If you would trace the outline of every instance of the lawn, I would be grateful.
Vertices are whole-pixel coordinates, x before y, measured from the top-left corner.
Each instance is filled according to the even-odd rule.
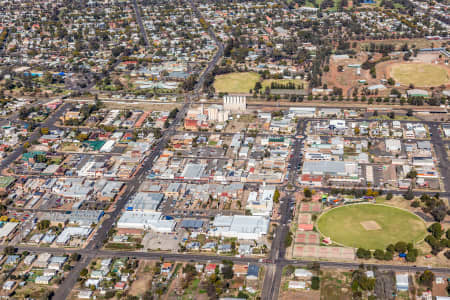
[[[431,87],[438,86],[449,83],[450,81],[449,71],[445,67],[437,65],[421,63],[410,63],[404,64],[394,64],[391,68],[390,74],[396,81],[404,85],[413,84],[418,87]]]
[[[231,93],[249,93],[249,91],[255,87],[255,83],[259,81],[260,75],[254,72],[244,72],[240,73],[230,73],[222,75],[215,76],[214,87],[216,92]]]
[[[307,82],[304,81],[300,79],[265,79],[267,80],[263,80],[262,84],[263,88],[269,87],[269,88],[271,87],[271,83],[273,82],[281,84],[294,83],[296,87],[303,84],[304,85],[304,89],[306,89],[308,86]]]
[[[426,225],[421,219],[413,214],[398,208],[383,205],[365,204],[358,204],[356,205],[343,206],[328,211],[321,215],[317,223],[319,229],[323,235],[329,237],[336,242],[348,246],[357,248],[361,247],[369,249],[385,249],[387,245],[395,243],[399,241],[410,242],[416,242],[422,240],[426,234]]]

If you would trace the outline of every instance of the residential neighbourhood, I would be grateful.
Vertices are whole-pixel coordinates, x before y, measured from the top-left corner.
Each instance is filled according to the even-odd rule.
[[[235,1],[163,1],[159,0],[21,1],[0,0],[0,298],[5,299],[428,299],[450,299],[450,102],[450,56],[448,3],[392,0],[336,1],[325,0]]]

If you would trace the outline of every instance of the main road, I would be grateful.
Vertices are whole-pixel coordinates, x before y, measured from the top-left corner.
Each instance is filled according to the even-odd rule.
[[[143,24],[141,16],[139,6],[138,8],[137,2],[136,0],[132,0],[137,22],[139,26],[141,34],[141,36],[144,40],[146,46],[149,47],[150,44],[148,38],[145,28]]]
[[[76,265],[62,283],[54,295],[54,299],[60,300],[67,298],[75,285],[81,271],[88,266],[92,258],[99,253],[99,249],[102,245],[104,240],[108,238],[108,232],[113,227],[115,222],[131,195],[135,193],[142,182],[145,178],[146,171],[152,169],[154,161],[157,159],[166,146],[170,139],[176,132],[177,127],[183,119],[188,109],[193,98],[198,96],[198,94],[202,88],[207,74],[211,72],[223,54],[223,46],[209,26],[208,31],[210,36],[216,43],[218,49],[206,68],[200,76],[194,88],[192,94],[187,95],[187,100],[183,106],[179,111],[167,130],[164,131],[162,136],[151,153],[144,161],[141,167],[137,172],[132,180],[127,183],[127,188],[125,192],[117,202],[113,212],[109,213],[101,225],[93,239],[89,243],[82,252],[82,259]],[[137,19],[147,45],[148,42],[141,18],[139,8],[135,0],[133,2]],[[190,4],[197,15],[201,18],[201,14],[191,0]],[[124,256],[133,256],[130,253],[124,252]],[[114,255],[114,252],[108,255]]]

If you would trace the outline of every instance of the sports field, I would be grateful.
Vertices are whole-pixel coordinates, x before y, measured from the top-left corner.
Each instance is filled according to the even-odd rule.
[[[401,209],[384,205],[366,204],[355,204],[331,209],[320,216],[317,223],[318,228],[323,235],[342,245],[358,248],[360,247],[368,249],[385,249],[389,244],[393,244],[399,241],[410,242],[416,242],[422,240],[426,234],[426,225],[421,219],[413,214]]]
[[[420,63],[399,63],[391,66],[390,74],[395,80],[403,85],[407,85],[412,84],[418,87],[433,87],[442,85],[450,83],[450,79],[449,70],[443,66],[430,64]]]
[[[240,73],[232,73],[215,76],[215,80],[213,85],[216,91],[216,92],[237,93],[249,93],[249,91],[255,87],[255,82],[259,81],[260,75],[254,72],[244,72]]]

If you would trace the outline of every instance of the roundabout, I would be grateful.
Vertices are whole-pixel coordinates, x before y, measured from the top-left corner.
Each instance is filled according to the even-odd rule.
[[[399,241],[410,242],[419,242],[426,236],[426,224],[421,218],[405,210],[387,205],[367,204],[353,204],[339,207],[328,210],[319,216],[316,225],[317,228],[323,236],[330,237],[333,242],[342,245],[356,248],[375,249],[380,249],[384,250],[389,244],[394,244]]]

